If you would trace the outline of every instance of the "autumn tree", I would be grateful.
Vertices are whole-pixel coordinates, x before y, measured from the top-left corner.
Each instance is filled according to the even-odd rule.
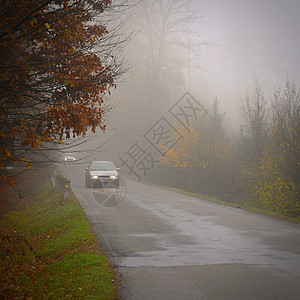
[[[271,131],[273,147],[276,147],[276,153],[283,158],[283,162],[281,164],[281,168],[286,176],[291,176],[298,188],[298,192],[300,193],[300,166],[299,168],[300,160],[300,91],[293,80],[287,79],[282,87],[281,85],[275,89],[272,101],[272,133]]]
[[[257,147],[251,150],[256,150],[242,169],[248,186],[248,200],[258,206],[265,208],[291,216],[299,216],[300,212],[300,182],[299,177],[300,145],[299,109],[300,93],[294,82],[288,79],[283,86],[276,87],[269,104],[259,105],[264,103],[261,97],[262,89],[256,90],[254,106],[246,106],[248,114],[246,120],[251,127],[251,133]]]
[[[105,131],[103,116],[110,108],[104,105],[106,95],[110,93],[110,89],[116,87],[116,81],[125,70],[123,62],[119,57],[120,48],[126,39],[118,34],[118,24],[109,25],[114,11],[117,6],[119,12],[124,3],[112,4],[112,0],[76,0],[72,1],[60,0],[0,0],[0,90],[1,94],[0,137],[0,165],[2,169],[11,164],[24,164],[30,167],[37,163],[41,163],[41,159],[36,159],[36,154],[40,152],[40,157],[46,156],[46,150],[54,149],[62,140],[85,135],[89,128],[94,132],[97,127]],[[4,172],[1,180],[9,180],[8,176]]]
[[[227,137],[223,122],[224,115],[219,112],[219,104],[216,98],[213,104],[212,108],[207,116],[188,130],[181,129],[180,132],[183,137],[172,149],[165,149],[167,155],[161,159],[164,164],[171,167],[176,170],[177,176],[179,175],[184,186],[182,187],[191,190],[204,192],[212,194],[229,194],[229,189],[234,183],[234,179],[232,175],[230,166],[231,160],[231,153],[232,151],[230,142]]]

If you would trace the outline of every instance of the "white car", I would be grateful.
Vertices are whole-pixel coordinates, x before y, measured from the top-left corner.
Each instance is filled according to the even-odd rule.
[[[93,161],[88,165],[90,166],[84,170],[86,170],[85,179],[86,187],[91,187],[97,184],[103,186],[110,186],[119,187],[119,175],[118,170],[112,162],[108,161]]]
[[[76,161],[76,157],[71,153],[65,153],[64,156],[64,161],[67,162],[71,162]]]

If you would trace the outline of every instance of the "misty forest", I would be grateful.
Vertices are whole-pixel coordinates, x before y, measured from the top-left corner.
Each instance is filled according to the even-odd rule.
[[[0,0],[0,299],[152,299],[221,299],[225,300],[274,299],[298,299],[300,292],[300,125],[300,0],[10,0]]]
[[[300,95],[298,61],[299,39],[292,37],[287,18],[292,22],[294,15],[288,16],[278,7],[268,7],[255,1],[253,10],[246,14],[247,5],[239,3],[233,7],[220,3],[214,6],[202,1],[172,0],[132,1],[1,1],[0,72],[1,105],[0,144],[2,190],[13,188],[29,170],[48,167],[58,160],[59,155],[67,151],[74,151],[82,164],[91,158],[110,159],[120,166],[122,173],[158,184],[217,198],[239,206],[265,209],[291,217],[300,217],[300,174],[299,170],[300,142]],[[187,92],[203,109],[204,113],[189,120],[190,115],[185,115],[188,124],[182,124],[170,114],[175,103]],[[159,122],[169,125],[167,144],[162,135],[164,128],[161,123],[161,136],[154,146],[147,143]],[[135,150],[145,151],[144,161],[132,156],[132,145],[141,146]],[[252,21],[259,8],[270,13],[263,18],[259,13],[257,22]],[[124,158],[130,154],[133,161],[129,167]],[[282,25],[275,23],[282,19]],[[239,13],[239,18],[231,18]],[[224,28],[224,38],[220,33]],[[228,17],[221,17],[221,12]]]
[[[131,63],[131,68],[128,73],[129,78],[121,84],[117,93],[120,98],[126,99],[112,114],[113,125],[119,124],[119,139],[124,153],[137,140],[142,142],[144,134],[163,116],[167,116],[169,108],[188,90],[207,110],[208,114],[190,124],[188,130],[174,120],[170,121],[183,139],[170,148],[167,144],[164,153],[154,160],[146,162],[141,173],[146,179],[156,183],[211,196],[239,205],[256,207],[295,217],[299,216],[300,202],[299,194],[300,184],[299,160],[300,152],[300,94],[299,83],[287,73],[270,75],[265,65],[278,58],[271,51],[265,61],[260,57],[251,56],[251,49],[246,49],[246,37],[236,36],[238,44],[231,45],[232,55],[239,50],[247,51],[246,56],[250,61],[241,61],[242,54],[233,58],[235,71],[221,74],[221,82],[210,80],[204,54],[222,46],[207,38],[202,38],[201,28],[206,18],[201,15],[201,3],[196,11],[191,1],[151,1],[140,4],[135,10],[135,18],[129,20],[127,26],[131,29],[140,28],[126,50]],[[242,67],[249,68],[251,63],[256,58],[255,69],[251,71],[250,79]],[[236,77],[236,85],[229,81],[232,76]],[[149,146],[149,152],[154,153],[153,147]],[[131,173],[128,167],[124,172]],[[177,132],[173,132],[175,140]],[[231,84],[235,89],[229,89]]]

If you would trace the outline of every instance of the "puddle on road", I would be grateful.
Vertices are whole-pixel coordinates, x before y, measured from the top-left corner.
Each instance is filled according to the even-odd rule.
[[[245,232],[239,231],[214,223],[214,218],[206,216],[197,216],[174,207],[171,204],[150,202],[149,199],[136,201],[135,197],[130,197],[134,204],[167,221],[177,229],[177,234],[168,235],[152,233],[139,234],[139,236],[145,237],[154,238],[157,246],[164,250],[154,251],[131,252],[130,257],[122,257],[112,258],[111,261],[114,265],[119,266],[137,267],[144,266],[175,266],[198,265],[239,263],[244,264],[266,264],[275,265],[300,276],[300,255],[289,252],[279,251],[274,250],[267,246],[262,244],[260,239],[251,238],[245,237]],[[183,236],[188,243],[181,242]]]

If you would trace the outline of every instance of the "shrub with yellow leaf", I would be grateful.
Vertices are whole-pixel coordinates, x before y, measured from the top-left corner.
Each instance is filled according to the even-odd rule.
[[[281,165],[284,163],[284,158],[273,151],[275,149],[265,149],[263,152],[262,157],[254,167],[247,171],[251,188],[250,196],[252,200],[257,206],[290,216],[299,216],[300,212],[300,203],[298,200],[299,195],[297,191],[296,186],[292,178],[286,176],[282,171]]]

